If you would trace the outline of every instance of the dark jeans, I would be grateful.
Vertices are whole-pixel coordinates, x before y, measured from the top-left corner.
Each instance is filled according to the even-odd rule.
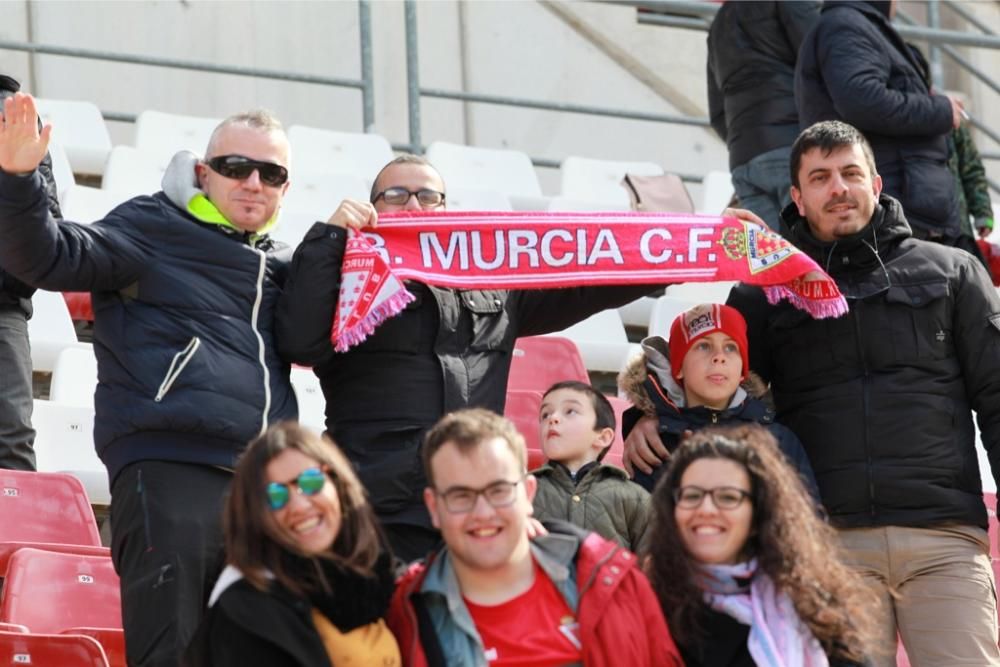
[[[159,461],[143,461],[125,466],[113,483],[111,508],[112,558],[121,580],[122,611],[128,664],[132,667],[177,666],[201,619],[210,594],[224,563],[221,506],[232,477],[230,472],[209,466]]]
[[[32,369],[26,317],[22,309],[17,305],[0,306],[0,469],[35,470],[35,457],[33,446],[35,435],[31,422],[33,405],[32,396]]]
[[[732,169],[731,176],[735,192],[739,200],[739,207],[756,213],[775,231],[783,232],[783,224],[780,219],[780,211],[791,202],[789,163],[791,146],[772,150],[756,156],[746,163]]]

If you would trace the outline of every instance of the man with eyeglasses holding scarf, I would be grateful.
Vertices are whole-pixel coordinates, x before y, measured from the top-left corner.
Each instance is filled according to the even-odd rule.
[[[759,289],[741,284],[728,299],[747,319],[751,368],[771,384],[778,420],[798,434],[811,461],[826,510],[839,531],[846,558],[881,595],[885,614],[880,630],[882,655],[873,656],[873,666],[895,665],[897,631],[915,665],[998,665],[997,612],[987,527],[971,410],[975,410],[995,478],[1000,470],[1000,300],[981,264],[966,252],[913,238],[900,202],[884,194],[870,145],[858,129],[837,120],[814,124],[800,134],[791,151],[792,204],[782,212],[791,229],[789,239],[829,272],[849,301],[849,314],[836,319],[814,320],[786,304],[770,306]]]
[[[330,342],[333,313],[336,306],[347,228],[375,227],[382,212],[442,210],[446,207],[445,185],[438,171],[422,157],[404,154],[386,165],[374,180],[370,202],[345,200],[326,224],[315,224],[298,246],[277,316],[278,343],[283,356],[296,363],[312,366],[321,383],[325,397],[327,430],[355,465],[390,540],[394,553],[405,562],[424,556],[438,544],[441,536],[432,526],[421,496],[426,484],[418,453],[423,434],[444,414],[464,407],[483,407],[502,413],[512,352],[517,337],[560,331],[606,308],[620,306],[648,293],[654,288],[629,286],[543,290],[461,290],[407,282],[407,288],[416,298],[402,313],[383,322],[367,340],[345,352],[335,352]]]
[[[288,184],[289,145],[279,122],[265,112],[251,112],[226,119],[213,133],[203,162],[187,151],[176,155],[164,175],[162,192],[129,200],[92,225],[56,221],[48,211],[44,183],[36,169],[46,150],[51,126],[39,133],[33,99],[20,93],[4,102],[5,121],[0,138],[0,266],[27,283],[48,290],[91,290],[95,314],[94,344],[100,381],[95,394],[95,445],[108,470],[111,487],[112,557],[120,577],[128,664],[175,667],[197,624],[222,564],[221,505],[238,453],[271,423],[297,417],[297,407],[288,379],[289,366],[278,359],[273,342],[273,313],[292,252],[267,237]]]

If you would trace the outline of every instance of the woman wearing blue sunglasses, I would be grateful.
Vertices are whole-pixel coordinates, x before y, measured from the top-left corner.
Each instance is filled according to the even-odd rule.
[[[210,596],[209,609],[186,655],[191,667],[277,665],[400,665],[399,647],[383,621],[393,589],[392,559],[363,488],[344,455],[328,440],[294,423],[278,424],[251,443],[238,464],[223,515],[228,564]]]

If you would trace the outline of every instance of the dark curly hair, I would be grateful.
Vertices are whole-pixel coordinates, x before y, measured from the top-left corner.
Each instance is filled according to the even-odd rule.
[[[750,477],[753,514],[749,551],[758,560],[758,568],[770,577],[778,589],[789,596],[800,618],[830,656],[853,661],[865,661],[874,642],[875,612],[880,604],[877,598],[837,556],[839,550],[834,530],[819,518],[815,507],[794,470],[786,463],[771,433],[756,424],[728,429],[706,429],[689,436],[672,455],[669,467],[658,483],[652,495],[652,512],[644,559],[645,567],[676,641],[680,644],[695,643],[702,639],[701,623],[708,609],[696,580],[696,563],[687,552],[676,525],[674,493],[689,465],[701,458],[728,459],[741,465]]]

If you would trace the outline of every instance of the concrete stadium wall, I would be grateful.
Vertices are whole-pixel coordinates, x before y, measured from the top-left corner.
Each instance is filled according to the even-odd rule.
[[[423,86],[654,112],[705,115],[705,32],[637,25],[633,9],[597,3],[532,0],[438,1],[418,4],[420,74]],[[0,32],[3,38],[93,49],[196,60],[349,78],[360,76],[357,4],[353,2],[160,0],[119,1],[5,1],[5,19]],[[91,100],[104,110],[135,113],[145,109],[218,117],[253,106],[271,107],[286,123],[362,131],[361,96],[357,90],[53,56],[0,51],[2,69],[20,78],[31,91],[42,97]],[[610,159],[654,161],[671,170],[698,174],[727,167],[726,150],[714,133],[699,128],[431,99],[422,101],[423,142],[438,140],[519,149],[537,157],[560,159],[571,154]],[[393,142],[408,142],[403,3],[388,0],[371,3],[376,112],[374,129]],[[970,105],[1000,127],[995,92],[961,79],[957,86],[970,93]],[[1000,73],[1000,52],[970,49],[973,58],[986,70]],[[118,144],[132,142],[132,125],[112,123],[113,138]],[[973,3],[985,20],[1000,23],[997,3]],[[545,192],[558,192],[558,174],[540,169]],[[989,165],[995,179],[1000,180],[1000,162]],[[984,138],[984,149],[1000,150]]]

